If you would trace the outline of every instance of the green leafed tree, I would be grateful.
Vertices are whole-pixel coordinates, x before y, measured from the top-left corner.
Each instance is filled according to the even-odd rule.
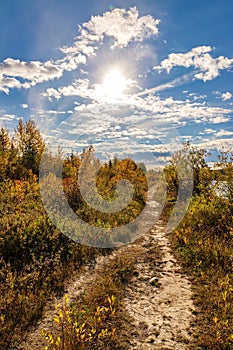
[[[20,118],[18,125],[15,130],[14,135],[14,144],[18,151],[20,162],[22,172],[27,173],[30,169],[34,174],[38,175],[39,171],[39,166],[42,154],[45,149],[45,144],[43,140],[42,136],[39,130],[36,126],[34,120],[29,120],[24,123]]]
[[[3,128],[1,128],[0,133],[0,181],[4,181],[6,178],[9,165],[10,152],[11,146],[11,142],[10,137],[7,131]]]
[[[192,177],[193,187],[193,194],[200,194],[202,191],[206,191],[210,184],[210,179],[211,175],[210,170],[205,158],[206,158],[207,153],[204,149],[199,149],[193,146],[192,147],[188,141],[181,150],[176,152],[172,157],[170,161],[170,166],[165,167],[164,171],[167,183],[168,196],[176,198],[178,192],[179,186],[181,186],[183,181],[185,184],[185,180]],[[189,171],[190,176],[187,176]]]

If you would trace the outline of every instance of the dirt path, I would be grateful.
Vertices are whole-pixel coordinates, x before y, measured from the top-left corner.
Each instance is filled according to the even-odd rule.
[[[185,350],[191,342],[192,324],[195,320],[193,315],[194,307],[192,299],[191,286],[186,276],[183,274],[180,266],[172,253],[163,225],[159,223],[151,230],[150,235],[143,237],[142,247],[149,254],[152,246],[157,246],[161,252],[161,258],[152,269],[146,258],[147,253],[143,255],[137,266],[137,275],[127,289],[125,301],[126,309],[133,320],[134,332],[129,338],[130,348],[135,350],[154,349]]]
[[[165,230],[162,222],[158,222],[151,231],[142,237],[135,243],[121,248],[114,252],[111,256],[99,257],[96,264],[95,269],[84,268],[76,279],[68,283],[66,290],[70,299],[75,299],[92,284],[101,269],[108,264],[109,259],[113,259],[119,254],[131,254],[136,252],[139,256],[135,267],[134,276],[130,284],[126,287],[124,303],[131,320],[129,326],[125,331],[128,341],[129,348],[136,350],[152,349],[183,350],[188,349],[187,345],[191,343],[192,325],[194,318],[193,314],[194,306],[191,297],[190,283],[187,278],[183,273],[171,250],[168,239],[165,234]],[[52,319],[55,313],[54,305],[62,301],[58,299],[49,302],[44,316],[35,329],[30,334],[22,346],[22,350],[40,350],[44,349],[45,344],[40,334],[42,329],[47,330],[51,330],[54,325]]]

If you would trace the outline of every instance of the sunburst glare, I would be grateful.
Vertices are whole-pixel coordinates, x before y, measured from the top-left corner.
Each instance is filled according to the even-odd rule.
[[[129,82],[121,72],[121,71],[117,69],[113,69],[108,72],[104,77],[103,82],[103,92],[106,97],[112,98],[114,99],[119,98],[123,96],[126,89],[129,84]]]

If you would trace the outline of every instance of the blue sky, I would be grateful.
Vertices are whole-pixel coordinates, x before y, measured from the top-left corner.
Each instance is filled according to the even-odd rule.
[[[233,4],[231,0],[201,2],[180,0],[117,1],[113,2],[88,0],[83,2],[71,0],[35,0],[30,3],[25,0],[11,1],[1,3],[0,22],[0,125],[12,131],[20,118],[34,118],[52,149],[60,144],[64,150],[79,150],[92,143],[100,155],[107,158],[117,155],[121,157],[130,155],[151,165],[164,162],[171,153],[182,146],[182,142],[190,140],[193,145],[209,150],[214,154],[223,147],[232,149],[233,137],[233,47],[232,43],[233,31]]]

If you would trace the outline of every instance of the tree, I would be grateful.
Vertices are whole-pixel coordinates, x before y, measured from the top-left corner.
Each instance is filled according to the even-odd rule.
[[[219,192],[224,196],[228,198],[231,202],[232,204],[233,198],[233,151],[231,150],[225,150],[223,149],[220,154],[218,158],[219,158],[219,162],[216,163],[218,170],[216,173],[216,175],[218,186]]]
[[[7,170],[9,166],[9,161],[11,144],[11,140],[9,135],[7,131],[3,128],[1,128],[0,133],[0,181],[4,181],[6,178],[7,174]]]
[[[34,120],[29,120],[24,124],[20,118],[18,125],[15,130],[13,140],[14,138],[14,144],[18,151],[19,152],[20,164],[22,167],[22,171],[26,170],[27,173],[30,170],[37,175],[39,174],[39,166],[42,154],[45,149],[45,144],[39,130],[36,126]]]
[[[193,182],[193,194],[199,194],[206,189],[206,185],[210,185],[209,176],[210,178],[210,170],[205,158],[207,154],[206,150],[201,149],[191,146],[188,141],[181,150],[175,153],[172,157],[170,161],[170,165],[164,168],[167,185],[168,192],[171,197],[176,197],[178,193],[179,185],[180,187],[183,180],[184,182],[186,177],[188,181],[187,173],[190,172],[190,176],[192,176]],[[204,180],[208,178],[208,184]]]

